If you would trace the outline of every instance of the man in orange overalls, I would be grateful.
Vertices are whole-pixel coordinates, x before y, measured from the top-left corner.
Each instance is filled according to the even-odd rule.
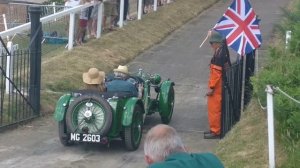
[[[221,122],[222,100],[222,72],[228,64],[230,66],[230,62],[228,49],[225,41],[222,36],[218,33],[216,32],[212,32],[210,38],[210,43],[214,53],[212,60],[211,58],[210,68],[210,72],[208,86],[208,90],[206,96],[208,97],[207,101],[208,105],[208,115],[210,130],[206,132],[204,132],[204,138],[207,139],[213,139],[220,138],[221,126]]]

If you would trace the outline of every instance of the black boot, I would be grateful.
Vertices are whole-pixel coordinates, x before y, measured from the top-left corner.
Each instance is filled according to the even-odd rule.
[[[220,135],[219,135],[212,133],[207,133],[209,134],[204,134],[204,139],[220,139]]]

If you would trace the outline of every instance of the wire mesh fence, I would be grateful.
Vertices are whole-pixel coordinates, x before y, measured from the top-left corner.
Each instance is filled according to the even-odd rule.
[[[64,49],[68,41],[68,17],[64,16],[64,17],[57,18],[50,21],[42,24],[43,31],[42,50],[42,55],[47,56],[53,51],[60,49],[60,50]],[[2,5],[6,6],[6,10],[3,11],[2,20],[0,30],[3,31],[5,30],[5,26],[8,29],[21,25],[30,21],[29,12],[28,13],[29,6],[36,6],[38,4],[15,3],[3,4]],[[5,38],[5,42],[11,41],[14,44],[18,45],[20,49],[28,49],[30,41],[30,28],[29,30],[23,31],[17,33],[12,36]],[[41,17],[48,16],[66,9],[66,7],[60,4],[56,5],[52,4],[40,5],[37,6],[40,6],[42,11],[41,13]]]
[[[29,12],[28,13],[29,6],[40,6],[42,10],[41,15],[41,17],[48,16],[52,14],[56,13],[65,9],[65,7],[63,4],[47,3],[43,4],[31,3],[10,3],[6,4],[0,4],[0,10],[2,14],[2,18],[0,22],[0,31],[4,31],[6,26],[8,29],[21,25],[30,21]]]

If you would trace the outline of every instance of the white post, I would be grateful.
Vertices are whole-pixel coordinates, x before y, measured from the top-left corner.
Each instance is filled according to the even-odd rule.
[[[122,28],[123,26],[124,11],[124,0],[120,0],[120,8],[119,23],[119,27]]]
[[[141,20],[142,14],[143,9],[142,11],[142,5],[143,1],[142,3],[143,0],[138,0],[138,18],[136,19]]]
[[[156,0],[154,0],[154,9],[152,10],[157,11],[157,9],[158,1]]]
[[[73,11],[71,14],[70,12],[70,16],[69,29],[69,35],[68,44],[68,48],[69,52],[71,49],[72,51],[74,38],[75,26],[75,14]]]
[[[13,60],[13,55],[14,51],[13,44],[10,40],[7,44],[7,46],[8,50],[11,55],[12,56],[7,55],[6,70],[6,76],[9,78],[13,77],[12,76],[12,71],[11,71],[13,68],[12,64]],[[6,84],[5,86],[6,90],[5,88],[5,93],[8,94],[12,93],[12,86],[9,81],[10,80],[6,79]]]
[[[289,30],[287,31],[286,32],[286,37],[285,41],[286,43],[285,48],[287,51],[289,43],[291,39],[291,33],[293,33]]]
[[[102,25],[103,11],[103,4],[102,1],[99,5],[98,3],[98,10],[97,25],[96,38],[100,38],[101,36]]]
[[[6,31],[8,28],[7,23],[6,16],[7,15],[3,14],[3,17],[4,27]],[[9,36],[7,36],[7,41],[9,41]]]
[[[53,2],[52,6],[53,4],[53,13],[56,14],[56,10],[55,5],[56,7],[55,2]],[[54,20],[57,21],[56,17]]]
[[[246,67],[246,61],[247,63],[246,58],[246,54],[243,59],[244,59],[243,66],[242,82],[242,88],[241,103],[241,112],[243,112],[244,108],[244,99],[245,85],[245,81]]]
[[[269,156],[269,168],[275,168],[275,150],[274,127],[274,122],[273,105],[273,91],[270,85],[267,85],[266,89],[267,95],[267,108],[268,120],[267,118],[268,124],[268,138]]]

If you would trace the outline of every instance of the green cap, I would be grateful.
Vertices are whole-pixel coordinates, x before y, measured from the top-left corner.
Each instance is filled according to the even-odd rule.
[[[223,38],[220,33],[213,31],[211,34],[209,42],[212,43],[222,43],[223,42]]]

